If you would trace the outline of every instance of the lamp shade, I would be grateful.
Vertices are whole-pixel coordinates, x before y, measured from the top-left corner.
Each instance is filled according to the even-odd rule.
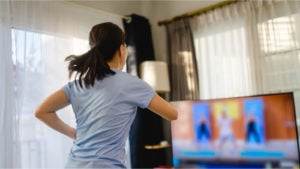
[[[140,73],[141,79],[143,79],[145,81],[154,89],[159,93],[163,93],[168,92],[170,91],[170,87],[168,71],[166,62],[161,61],[145,61],[141,63],[140,68]]]

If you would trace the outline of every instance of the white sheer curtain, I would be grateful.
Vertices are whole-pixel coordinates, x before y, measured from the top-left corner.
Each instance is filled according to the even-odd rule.
[[[247,13],[247,15],[251,15],[251,11],[245,6],[240,4],[238,5],[232,5],[225,8],[218,9],[193,18],[191,22],[193,26],[195,48],[198,65],[200,89],[200,97],[205,99],[212,98],[228,97],[233,96],[246,95],[251,93],[255,90],[255,86],[251,82],[252,78],[251,73],[252,67],[250,63],[251,51],[246,48],[254,42],[247,40],[246,26],[247,24],[246,19],[248,18],[240,13]]]
[[[200,94],[201,99],[239,96],[277,92],[297,90],[300,87],[299,36],[298,32],[300,24],[299,14],[300,14],[299,1],[274,1],[243,1],[205,13],[191,19],[191,24],[193,25],[194,39],[199,72]]]
[[[48,128],[34,117],[34,110],[43,99],[50,93],[62,87],[68,80],[67,63],[63,62],[65,57],[72,54],[80,54],[84,52],[88,49],[88,33],[92,26],[101,22],[110,21],[115,23],[122,27],[122,22],[121,17],[99,11],[89,9],[62,2],[42,1],[38,2],[32,1],[10,1],[8,2],[0,2],[0,32],[1,38],[0,42],[1,46],[0,54],[1,58],[0,67],[1,71],[0,92],[0,113],[1,121],[0,128],[1,134],[0,141],[1,145],[0,164],[0,168],[63,168],[70,148],[72,144],[72,140]],[[69,124],[75,125],[73,114],[71,108],[69,108],[57,113]]]
[[[0,135],[1,133],[0,142],[0,168],[4,168],[19,167],[19,162],[18,155],[18,145],[16,141],[18,139],[18,135],[17,130],[18,126],[15,106],[16,106],[15,98],[14,94],[13,77],[12,68],[11,47],[10,24],[11,26],[10,13],[10,2],[1,2],[0,9]]]

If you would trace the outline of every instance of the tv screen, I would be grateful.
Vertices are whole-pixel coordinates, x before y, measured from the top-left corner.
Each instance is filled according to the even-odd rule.
[[[245,167],[254,167],[263,168],[268,165],[278,167],[282,165],[286,165],[290,166],[299,164],[299,154],[295,107],[293,93],[284,93],[221,99],[190,101],[181,101],[171,102],[179,112],[178,119],[171,122],[173,151],[174,163],[176,167],[192,165],[206,167],[218,167],[223,166],[232,168],[238,164],[238,168]]]

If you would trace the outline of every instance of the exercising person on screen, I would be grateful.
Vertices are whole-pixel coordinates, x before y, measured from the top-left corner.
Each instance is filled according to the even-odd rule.
[[[219,150],[222,151],[223,151],[224,145],[227,141],[230,141],[233,145],[235,149],[236,147],[235,137],[234,135],[232,127],[232,117],[231,119],[228,115],[227,109],[223,109],[225,110],[222,110],[220,117],[217,121],[217,123],[219,127],[219,140],[218,138],[219,144]]]

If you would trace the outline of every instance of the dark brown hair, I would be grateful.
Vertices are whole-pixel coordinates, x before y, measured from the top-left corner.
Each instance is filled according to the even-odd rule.
[[[82,80],[87,88],[94,85],[95,79],[100,80],[104,78],[110,74],[114,76],[115,72],[111,70],[107,62],[111,60],[118,49],[119,49],[120,45],[125,43],[125,36],[123,31],[116,25],[110,22],[106,22],[99,24],[95,25],[91,30],[89,36],[89,42],[91,49],[87,52],[83,54],[78,56],[72,55],[68,57],[64,60],[69,61],[68,69],[70,78],[75,71],[75,79],[79,78],[78,80],[80,87],[83,87]]]

